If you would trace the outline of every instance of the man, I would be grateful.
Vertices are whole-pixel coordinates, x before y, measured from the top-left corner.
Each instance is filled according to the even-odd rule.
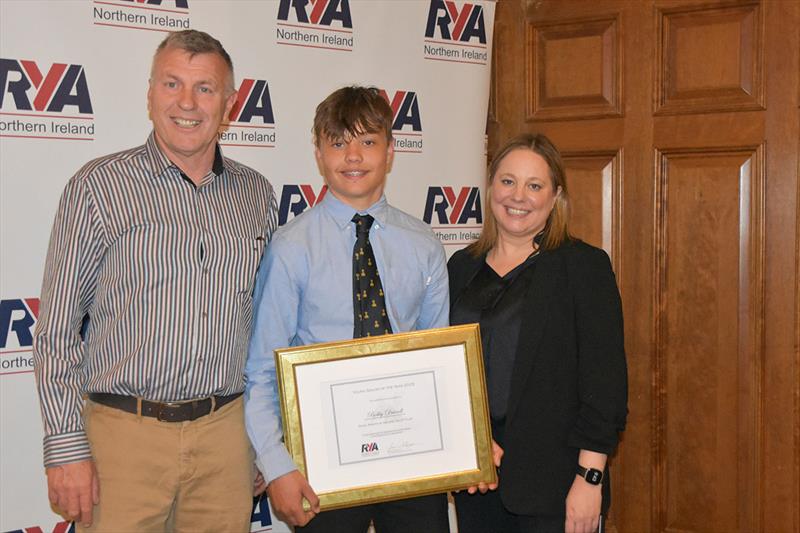
[[[314,123],[315,157],[329,190],[322,202],[277,231],[257,277],[255,326],[247,364],[246,416],[248,431],[257,453],[257,463],[268,485],[268,493],[277,515],[292,525],[309,525],[301,531],[364,533],[372,519],[378,533],[393,531],[448,531],[446,498],[443,494],[321,513],[313,490],[296,468],[283,445],[273,354],[275,348],[347,339],[362,336],[442,327],[448,324],[448,279],[443,248],[427,225],[388,204],[383,192],[394,154],[391,132],[392,110],[375,88],[347,87],[335,91],[317,107]],[[303,512],[302,497],[310,501],[313,510]],[[360,307],[368,300],[370,309]]]
[[[56,214],[47,259],[34,347],[35,370],[44,424],[44,459],[52,505],[91,531],[249,531],[254,460],[243,420],[244,363],[251,329],[252,295],[258,263],[276,224],[276,204],[272,188],[262,174],[222,156],[216,141],[218,129],[236,101],[232,63],[221,43],[206,33],[190,30],[169,34],[154,54],[147,103],[154,130],[143,146],[90,161],[68,182]]]

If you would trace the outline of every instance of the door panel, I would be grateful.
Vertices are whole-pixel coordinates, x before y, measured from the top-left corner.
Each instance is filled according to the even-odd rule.
[[[763,317],[761,268],[764,251],[761,229],[763,222],[763,173],[760,148],[752,149],[671,151],[658,153],[657,202],[658,255],[656,299],[655,378],[657,392],[654,417],[658,422],[654,461],[659,470],[654,477],[656,531],[758,531],[756,523],[759,481],[761,473],[758,444],[763,436],[759,421]]]
[[[692,113],[733,110],[763,109],[763,49],[761,8],[757,2],[743,5],[729,5],[717,7],[687,5],[680,7],[657,8],[657,51],[656,112],[660,114]]]
[[[570,180],[568,185],[571,199],[570,227],[573,232],[587,242],[605,250],[609,255],[615,268],[619,263],[618,256],[621,209],[620,199],[621,191],[621,170],[620,166],[621,154],[611,152],[599,153],[563,153],[565,170]]]

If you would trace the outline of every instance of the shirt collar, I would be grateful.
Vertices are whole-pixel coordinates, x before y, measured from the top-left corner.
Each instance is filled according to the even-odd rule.
[[[145,149],[153,176],[162,176],[168,168],[173,167],[180,171],[179,167],[172,162],[163,152],[159,146],[155,136],[155,132],[152,130],[145,144]],[[226,168],[230,171],[235,172],[235,168],[231,166],[229,161],[223,157],[219,144],[216,144],[214,160],[212,166],[212,171],[215,176],[220,176]]]
[[[225,169],[224,158],[222,157],[220,145],[216,143],[215,148],[215,155],[214,160],[212,164],[212,171],[216,176],[220,176]]]
[[[158,145],[155,136],[155,132],[152,130],[145,144],[145,148],[153,176],[162,176],[169,167],[174,166],[172,162],[167,158]]]
[[[364,211],[360,211],[346,204],[340,200],[333,194],[328,191],[320,205],[331,215],[338,227],[343,229],[352,225],[352,218],[356,213],[363,214],[369,214],[375,219],[376,223],[373,227],[380,227],[385,226],[388,221],[388,204],[385,195],[381,195],[379,200]]]

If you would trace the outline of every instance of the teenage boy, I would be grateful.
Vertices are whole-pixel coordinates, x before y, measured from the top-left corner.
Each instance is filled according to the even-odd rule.
[[[316,161],[329,190],[321,203],[291,221],[275,233],[257,277],[255,322],[246,369],[246,423],[274,510],[279,517],[304,532],[364,533],[372,520],[378,533],[407,531],[449,532],[446,496],[441,494],[319,513],[318,497],[289,457],[282,440],[273,351],[278,348],[448,326],[448,279],[444,249],[426,224],[388,204],[384,195],[385,182],[393,161],[392,110],[377,89],[354,86],[336,90],[317,106],[313,129]],[[312,511],[302,511],[303,497],[312,504]]]

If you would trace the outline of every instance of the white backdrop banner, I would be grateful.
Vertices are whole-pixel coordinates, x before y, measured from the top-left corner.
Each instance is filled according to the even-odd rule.
[[[315,106],[335,88],[356,83],[380,87],[394,110],[395,162],[385,190],[391,203],[430,224],[449,254],[476,238],[482,224],[481,191],[486,162],[485,135],[494,12],[493,0],[0,0],[0,319],[0,531],[67,532],[73,529],[49,508],[42,459],[42,430],[32,371],[31,338],[38,314],[38,297],[51,224],[61,191],[71,175],[92,158],[143,144],[151,129],[146,109],[147,80],[153,51],[168,31],[192,28],[209,32],[222,42],[234,60],[239,99],[219,137],[225,154],[262,172],[272,183],[278,195],[281,225],[315,204],[326,194],[313,157],[311,129]],[[254,502],[252,531],[290,531],[271,514],[265,498]]]

